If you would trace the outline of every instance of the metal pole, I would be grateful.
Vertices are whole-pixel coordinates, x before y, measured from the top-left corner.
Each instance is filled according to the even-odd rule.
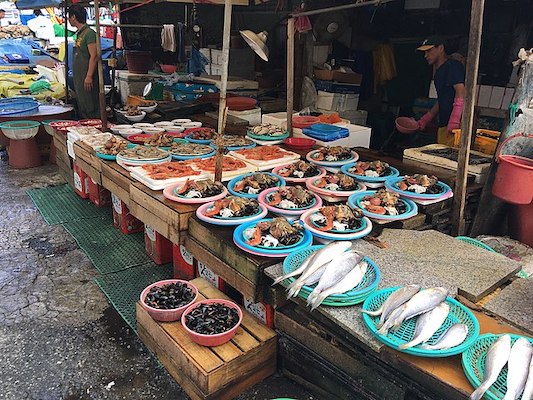
[[[483,22],[484,0],[472,0],[471,10],[469,44],[466,69],[465,90],[465,106],[461,124],[461,139],[458,160],[457,178],[455,187],[453,217],[454,234],[463,235],[465,231],[464,211],[466,196],[467,179],[474,114],[474,103],[475,86],[477,81],[481,41]]]
[[[104,83],[102,56],[100,34],[99,2],[95,0],[94,5],[95,12],[96,32],[97,67],[99,82],[99,97],[100,113],[102,124],[102,129],[104,132],[107,131],[107,118],[106,105]]]
[[[370,1],[358,1],[354,3],[339,6],[335,6],[313,10],[296,13],[290,15],[295,18],[301,16],[307,16],[320,14],[335,11],[348,9],[366,6],[374,5],[378,6],[395,0],[372,0]]]
[[[66,94],[65,103],[68,104],[70,99],[69,93],[68,82],[69,65],[68,44],[68,0],[65,0],[64,15],[64,26],[65,34],[64,32],[65,43],[64,41],[65,47],[64,65],[65,67],[65,86]]]
[[[222,52],[223,58],[221,80],[220,97],[218,117],[218,132],[216,138],[217,152],[215,158],[215,181],[220,182],[222,178],[223,160],[223,136],[225,127],[226,101],[227,82],[228,76],[229,55],[230,35],[232,11],[232,4],[231,0],[225,0],[224,15],[223,42]]]
[[[286,82],[287,90],[286,96],[287,98],[287,130],[290,136],[292,136],[292,120],[294,97],[294,48],[295,26],[294,27],[295,19],[290,17],[287,22],[287,57],[286,76],[287,84]]]

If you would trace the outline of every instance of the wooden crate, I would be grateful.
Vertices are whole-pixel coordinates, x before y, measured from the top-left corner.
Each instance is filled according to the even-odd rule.
[[[136,183],[130,184],[130,211],[134,216],[153,228],[174,243],[179,245],[181,232],[186,232],[188,227],[189,219],[197,209],[197,206],[193,205],[182,204],[168,200],[163,196],[162,191],[155,191],[151,190],[141,183]]]
[[[192,342],[179,321],[170,323],[161,323],[153,320],[141,306],[137,303],[137,317],[139,336],[148,348],[155,353],[167,370],[192,399],[212,399],[220,400],[231,399],[275,372],[276,368],[277,340],[276,333],[259,322],[245,310],[242,324],[234,338],[226,344],[215,347],[204,347]],[[205,298],[229,298],[201,278],[191,281],[199,290],[199,300]]]
[[[130,185],[135,182],[130,176],[129,172],[115,162],[102,160],[101,165],[102,186],[107,189],[125,203],[130,208]]]
[[[233,241],[233,227],[222,227],[210,225],[202,222],[195,216],[189,220],[189,236],[195,240],[205,248],[209,249],[212,254],[226,264],[230,266],[253,284],[257,286],[261,285],[265,279],[263,272],[265,268],[280,262],[280,259],[255,256],[245,252],[236,247]],[[225,279],[224,275],[220,276]]]
[[[73,146],[77,164],[87,175],[93,179],[93,181],[100,185],[102,184],[101,173],[101,159],[97,157],[93,148],[86,144],[78,140],[79,141],[74,142]]]

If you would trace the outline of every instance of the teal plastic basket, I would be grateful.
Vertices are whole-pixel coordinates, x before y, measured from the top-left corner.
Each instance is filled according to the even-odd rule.
[[[381,276],[378,266],[369,258],[365,256],[364,261],[368,262],[368,269],[362,281],[353,289],[345,293],[332,295],[328,296],[322,304],[333,306],[347,306],[362,303],[367,297],[370,294],[376,290],[380,280]],[[292,253],[283,261],[283,273],[286,274],[298,268],[308,256],[322,248],[324,245],[314,245]],[[313,290],[316,284],[311,286],[304,285],[299,293],[299,297],[306,299]],[[287,278],[287,282],[292,283],[296,278]]]
[[[437,331],[426,343],[430,345],[435,343],[444,332],[453,325],[459,323],[463,323],[467,325],[468,329],[468,334],[465,340],[459,345],[449,349],[443,350],[429,350],[420,348],[416,346],[409,349],[399,350],[398,346],[404,343],[411,341],[414,335],[417,318],[412,318],[403,322],[401,326],[395,331],[389,330],[387,335],[380,335],[376,326],[379,322],[380,316],[374,317],[363,313],[363,320],[371,332],[378,340],[392,348],[397,350],[405,353],[423,357],[445,357],[460,354],[471,346],[479,335],[480,329],[479,324],[475,316],[463,305],[451,297],[447,297],[446,301],[450,307],[450,311],[445,321]],[[400,286],[396,287],[386,288],[378,291],[370,295],[365,301],[362,307],[365,310],[374,311],[378,309],[394,291],[398,290]]]
[[[462,354],[462,363],[463,369],[468,380],[474,388],[479,387],[484,378],[484,369],[487,353],[491,345],[504,334],[485,334],[478,337],[476,341]],[[507,390],[507,372],[508,370],[507,365],[501,371],[496,381],[484,394],[484,399],[496,400],[502,400]],[[524,336],[509,334],[511,338],[511,345],[519,338]],[[533,346],[533,338],[525,337],[529,341]]]
[[[455,239],[471,244],[480,248],[482,248],[491,252],[497,252],[489,246],[478,240],[469,237],[463,236],[459,236]]]

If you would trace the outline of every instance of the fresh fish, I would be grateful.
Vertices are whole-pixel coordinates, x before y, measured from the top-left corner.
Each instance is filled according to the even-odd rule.
[[[480,385],[470,396],[469,400],[480,400],[484,394],[497,379],[500,372],[507,362],[508,361],[511,349],[511,337],[506,333],[490,346],[485,360],[484,371],[484,380]]]
[[[468,334],[468,325],[460,323],[453,325],[449,328],[439,337],[435,343],[431,345],[425,344],[418,346],[423,349],[430,350],[443,350],[451,348],[463,343],[466,338]]]
[[[521,400],[532,400],[533,398],[533,356],[532,358],[529,365],[529,370],[527,380],[522,395]]]
[[[351,247],[351,242],[334,242],[328,249],[328,250],[316,255],[310,263],[308,267],[296,280],[289,285],[287,298],[296,297],[308,278],[322,266],[331,263],[335,264],[337,259],[342,256],[347,248]],[[341,245],[335,245],[338,243],[345,243]]]
[[[448,293],[448,289],[441,287],[435,287],[422,290],[417,293],[408,301],[400,307],[401,312],[395,314],[395,318],[389,317],[377,333],[386,335],[391,327],[397,328],[406,320],[431,310],[444,301]]]
[[[443,302],[432,310],[425,313],[418,317],[415,333],[411,341],[400,345],[398,349],[402,350],[407,349],[415,346],[431,338],[436,331],[440,328],[448,316],[450,308],[448,304]]]
[[[310,286],[318,282],[326,269],[326,265],[323,265],[316,271],[305,281],[305,285]]]
[[[324,253],[328,253],[333,249],[333,256],[337,252],[344,251],[351,247],[352,243],[348,241],[336,241],[338,242],[333,242],[314,252],[307,257],[298,268],[290,272],[275,279],[273,285],[278,283],[288,278],[296,276],[302,274],[307,268],[313,260],[316,257]]]
[[[374,311],[362,310],[362,312],[372,316],[376,316],[381,315],[380,320],[377,326],[379,328],[381,327],[386,319],[390,314],[393,310],[399,307],[406,302],[417,293],[420,289],[420,285],[407,285],[393,292],[389,296],[381,306],[378,310]]]
[[[362,256],[358,253],[352,250],[342,254],[334,259],[336,262],[330,262],[326,267],[317,285],[308,297],[308,305],[312,299],[323,291],[333,286],[339,282],[362,260]]]
[[[352,268],[350,272],[344,276],[344,278],[332,286],[318,294],[314,297],[309,304],[311,306],[311,310],[313,310],[319,306],[324,300],[324,299],[330,295],[344,293],[352,289],[360,283],[366,273],[368,266],[369,265],[365,262],[359,264]]]
[[[526,338],[521,337],[515,341],[511,349],[508,361],[507,386],[507,391],[503,400],[515,400],[522,394],[528,375],[528,368],[531,361],[533,348]]]

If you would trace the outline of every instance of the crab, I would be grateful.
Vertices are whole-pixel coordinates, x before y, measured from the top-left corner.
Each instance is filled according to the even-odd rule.
[[[206,216],[212,217],[216,215],[220,215],[225,218],[238,217],[256,214],[259,208],[259,204],[256,200],[234,196],[229,196],[222,199],[215,201],[212,207],[208,208],[205,213]]]
[[[320,208],[317,216],[314,221],[324,225],[316,228],[321,231],[329,231],[335,228],[337,230],[345,230],[351,227],[359,225],[359,221],[362,217],[362,213],[359,209],[353,210],[346,205],[336,205],[332,206],[325,206]]]
[[[283,168],[278,171],[279,175],[285,177],[289,177],[294,176],[298,178],[301,178],[315,176],[319,174],[318,168],[314,165],[310,163],[300,160],[293,164],[287,166]]]
[[[357,190],[359,186],[357,182],[354,178],[343,173],[337,173],[333,174],[329,174],[324,177],[319,179],[315,185],[320,188],[334,191],[338,190],[343,191]]]
[[[383,214],[394,215],[398,215],[401,213],[405,212],[405,204],[400,201],[400,195],[396,193],[390,192],[385,189],[380,189],[372,196],[366,196],[363,200],[362,204],[367,211],[376,214],[385,215]]]
[[[319,161],[325,160],[326,161],[337,161],[349,159],[353,156],[350,149],[342,146],[332,146],[334,147],[325,146],[320,149],[316,154],[315,152],[314,158]]]
[[[250,229],[246,243],[252,246],[257,246],[266,240],[271,243],[274,242],[269,236],[275,239],[279,243],[283,245],[290,245],[294,244],[300,239],[303,228],[297,221],[291,225],[287,219],[283,217],[278,217],[268,221],[262,221],[257,223],[255,227]]]
[[[437,177],[432,175],[430,176],[423,174],[416,174],[412,176],[405,176],[403,180],[399,182],[398,186],[401,191],[410,190],[414,191],[418,193],[424,193],[430,188],[436,185],[438,181]]]
[[[277,191],[273,192],[268,201],[268,204],[272,206],[280,206],[280,208],[302,208],[310,205],[314,197],[313,194],[298,184],[297,186],[291,187],[283,186],[285,187],[280,187]]]
[[[390,167],[388,163],[378,160],[370,162],[360,161],[356,162],[354,166],[350,168],[350,172],[358,175],[362,175],[370,177],[378,177],[383,175]]]
[[[234,190],[238,192],[243,192],[246,187],[248,187],[248,194],[256,194],[265,189],[276,186],[279,180],[277,177],[268,174],[262,173],[256,173],[251,175],[246,176],[234,185]]]
[[[211,197],[220,194],[223,190],[223,186],[219,183],[213,181],[209,179],[202,181],[196,181],[187,179],[184,185],[179,189],[177,193],[184,196],[184,197],[193,198]]]

